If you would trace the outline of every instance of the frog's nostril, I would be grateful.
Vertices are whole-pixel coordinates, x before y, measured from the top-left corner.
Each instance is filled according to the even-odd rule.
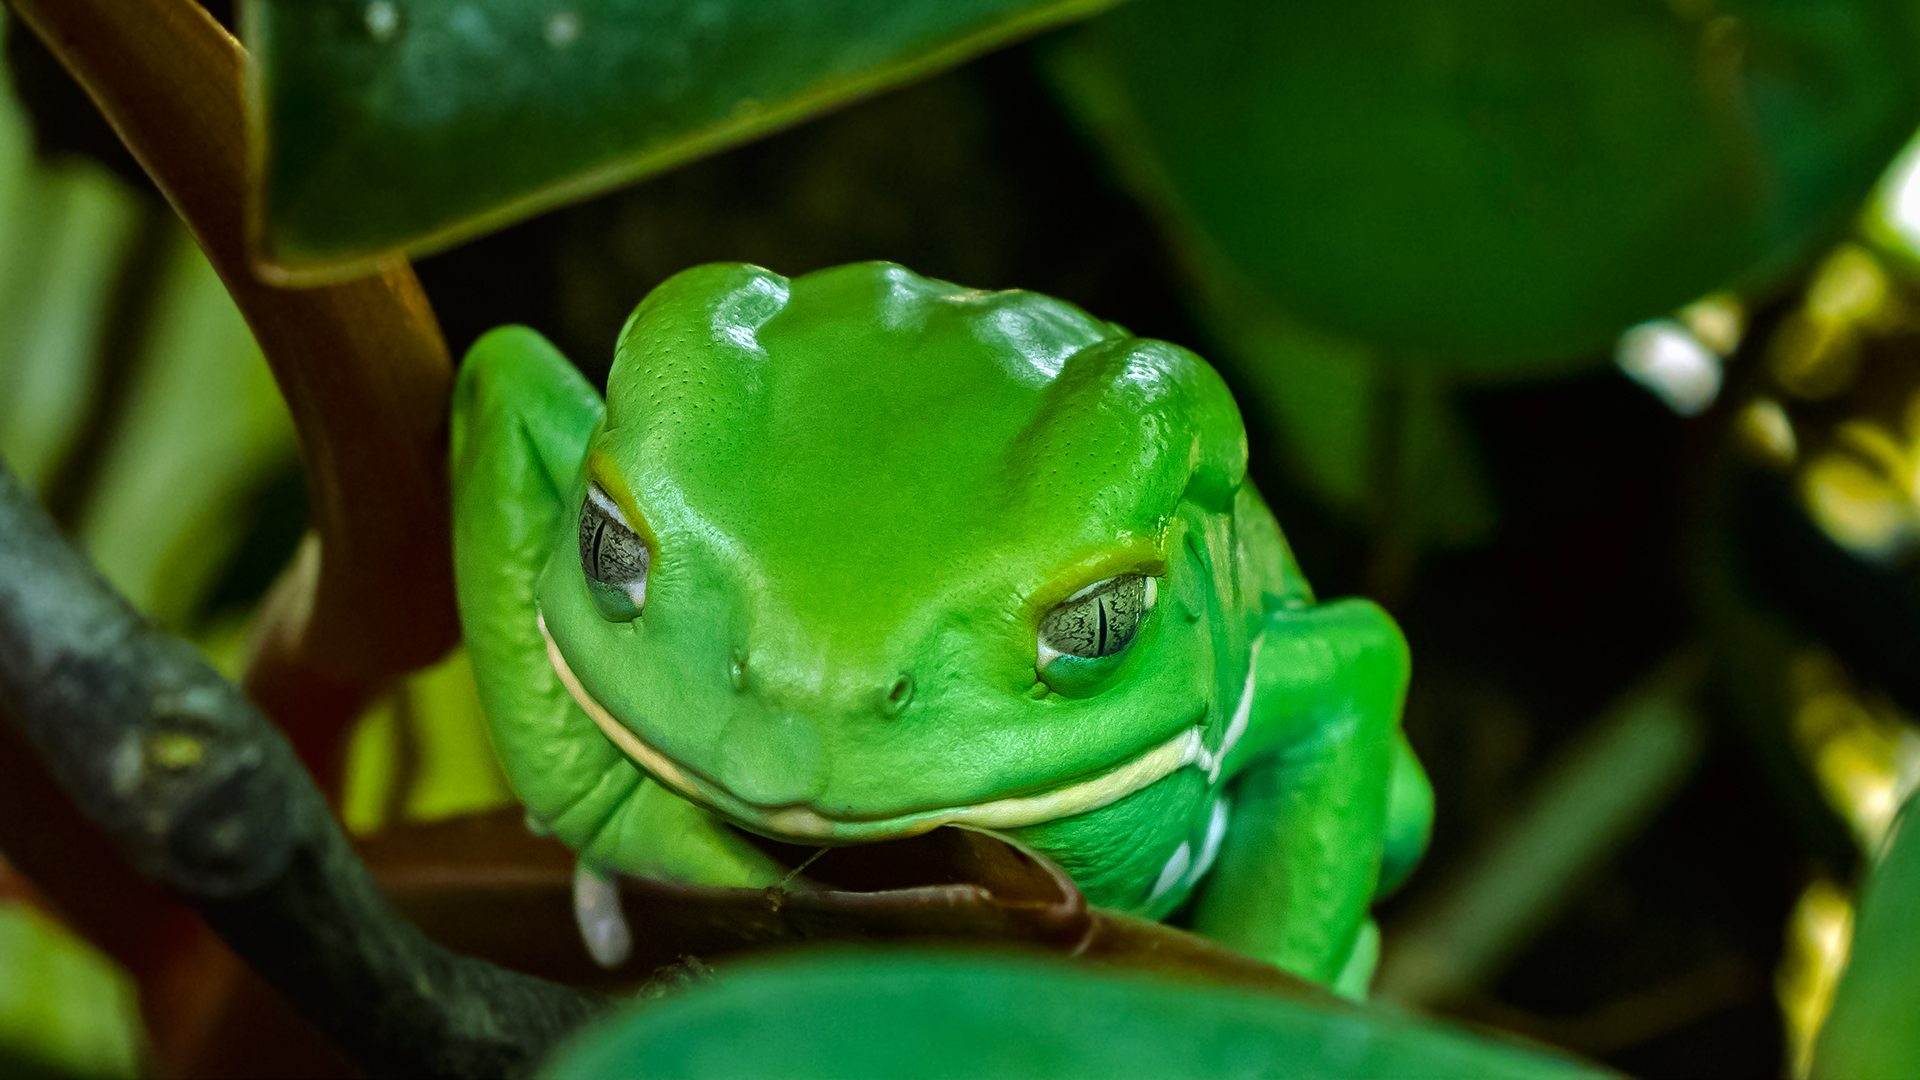
[[[745,654],[737,649],[732,652],[729,667],[729,674],[732,687],[737,692],[745,691],[747,679],[747,662]]]
[[[879,701],[879,709],[883,716],[891,718],[899,715],[911,701],[914,690],[914,681],[911,673],[902,673],[891,686],[882,692]]]

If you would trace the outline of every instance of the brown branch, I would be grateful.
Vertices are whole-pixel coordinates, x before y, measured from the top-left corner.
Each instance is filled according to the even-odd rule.
[[[458,639],[452,591],[444,452],[451,369],[444,341],[412,270],[403,260],[388,261],[377,275],[336,286],[295,291],[267,286],[253,275],[244,242],[248,139],[244,107],[244,50],[192,0],[5,0],[78,80],[192,230],[250,325],[289,404],[300,437],[319,547],[318,564],[285,579],[266,610],[248,688],[286,730],[323,782],[334,779],[340,732],[367,699],[393,677],[432,661]]]
[[[377,1072],[498,1077],[528,1072],[555,1041],[604,1006],[605,999],[511,972],[434,946],[394,910],[341,833],[329,807],[277,729],[186,642],[154,632],[60,537],[53,524],[5,469],[0,466],[0,712],[35,749],[81,814],[113,840],[125,862],[193,904],[226,941],[344,1049]]]

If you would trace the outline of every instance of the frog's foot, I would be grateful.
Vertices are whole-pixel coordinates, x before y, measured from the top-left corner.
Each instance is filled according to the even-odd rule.
[[[1195,766],[1216,779],[1225,750],[1210,751],[1203,740],[1204,715],[1163,742],[1099,774],[1037,794],[1009,796],[973,804],[945,806],[870,817],[834,816],[809,806],[765,806],[742,799],[718,783],[697,774],[646,742],[619,720],[584,688],[546,627],[544,617],[537,618],[552,668],[577,704],[625,755],[670,790],[753,832],[794,843],[861,843],[915,836],[952,823],[992,830],[1013,830],[1095,811],[1145,788],[1183,767]]]
[[[573,884],[574,915],[586,949],[597,964],[606,969],[618,968],[631,954],[632,937],[622,909],[618,886],[610,879],[597,872],[585,859],[577,861]]]

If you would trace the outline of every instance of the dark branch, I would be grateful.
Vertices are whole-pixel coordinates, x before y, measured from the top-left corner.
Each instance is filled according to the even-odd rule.
[[[554,1041],[603,1007],[605,1000],[452,953],[428,941],[394,911],[341,833],[329,808],[279,732],[187,642],[154,631],[60,536],[28,492],[0,464],[0,714],[16,722],[81,811],[113,838],[130,864],[193,904],[224,939],[345,1049],[376,1072],[474,1076],[513,1075],[529,1071]]]

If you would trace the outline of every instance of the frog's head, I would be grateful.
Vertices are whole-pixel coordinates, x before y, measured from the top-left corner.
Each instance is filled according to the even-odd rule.
[[[969,291],[886,264],[863,264],[788,279],[742,265],[701,266],[652,292],[626,326],[609,380],[607,413],[571,495],[577,515],[554,540],[538,595],[552,663],[584,709],[632,759],[663,782],[749,829],[778,838],[835,842],[909,835],[951,821],[1014,829],[1105,807],[1186,766],[1206,772],[1237,703],[1219,700],[1220,599],[1236,588],[1225,539],[1245,468],[1245,434],[1218,375],[1186,350],[1131,334],[1035,293]]]

